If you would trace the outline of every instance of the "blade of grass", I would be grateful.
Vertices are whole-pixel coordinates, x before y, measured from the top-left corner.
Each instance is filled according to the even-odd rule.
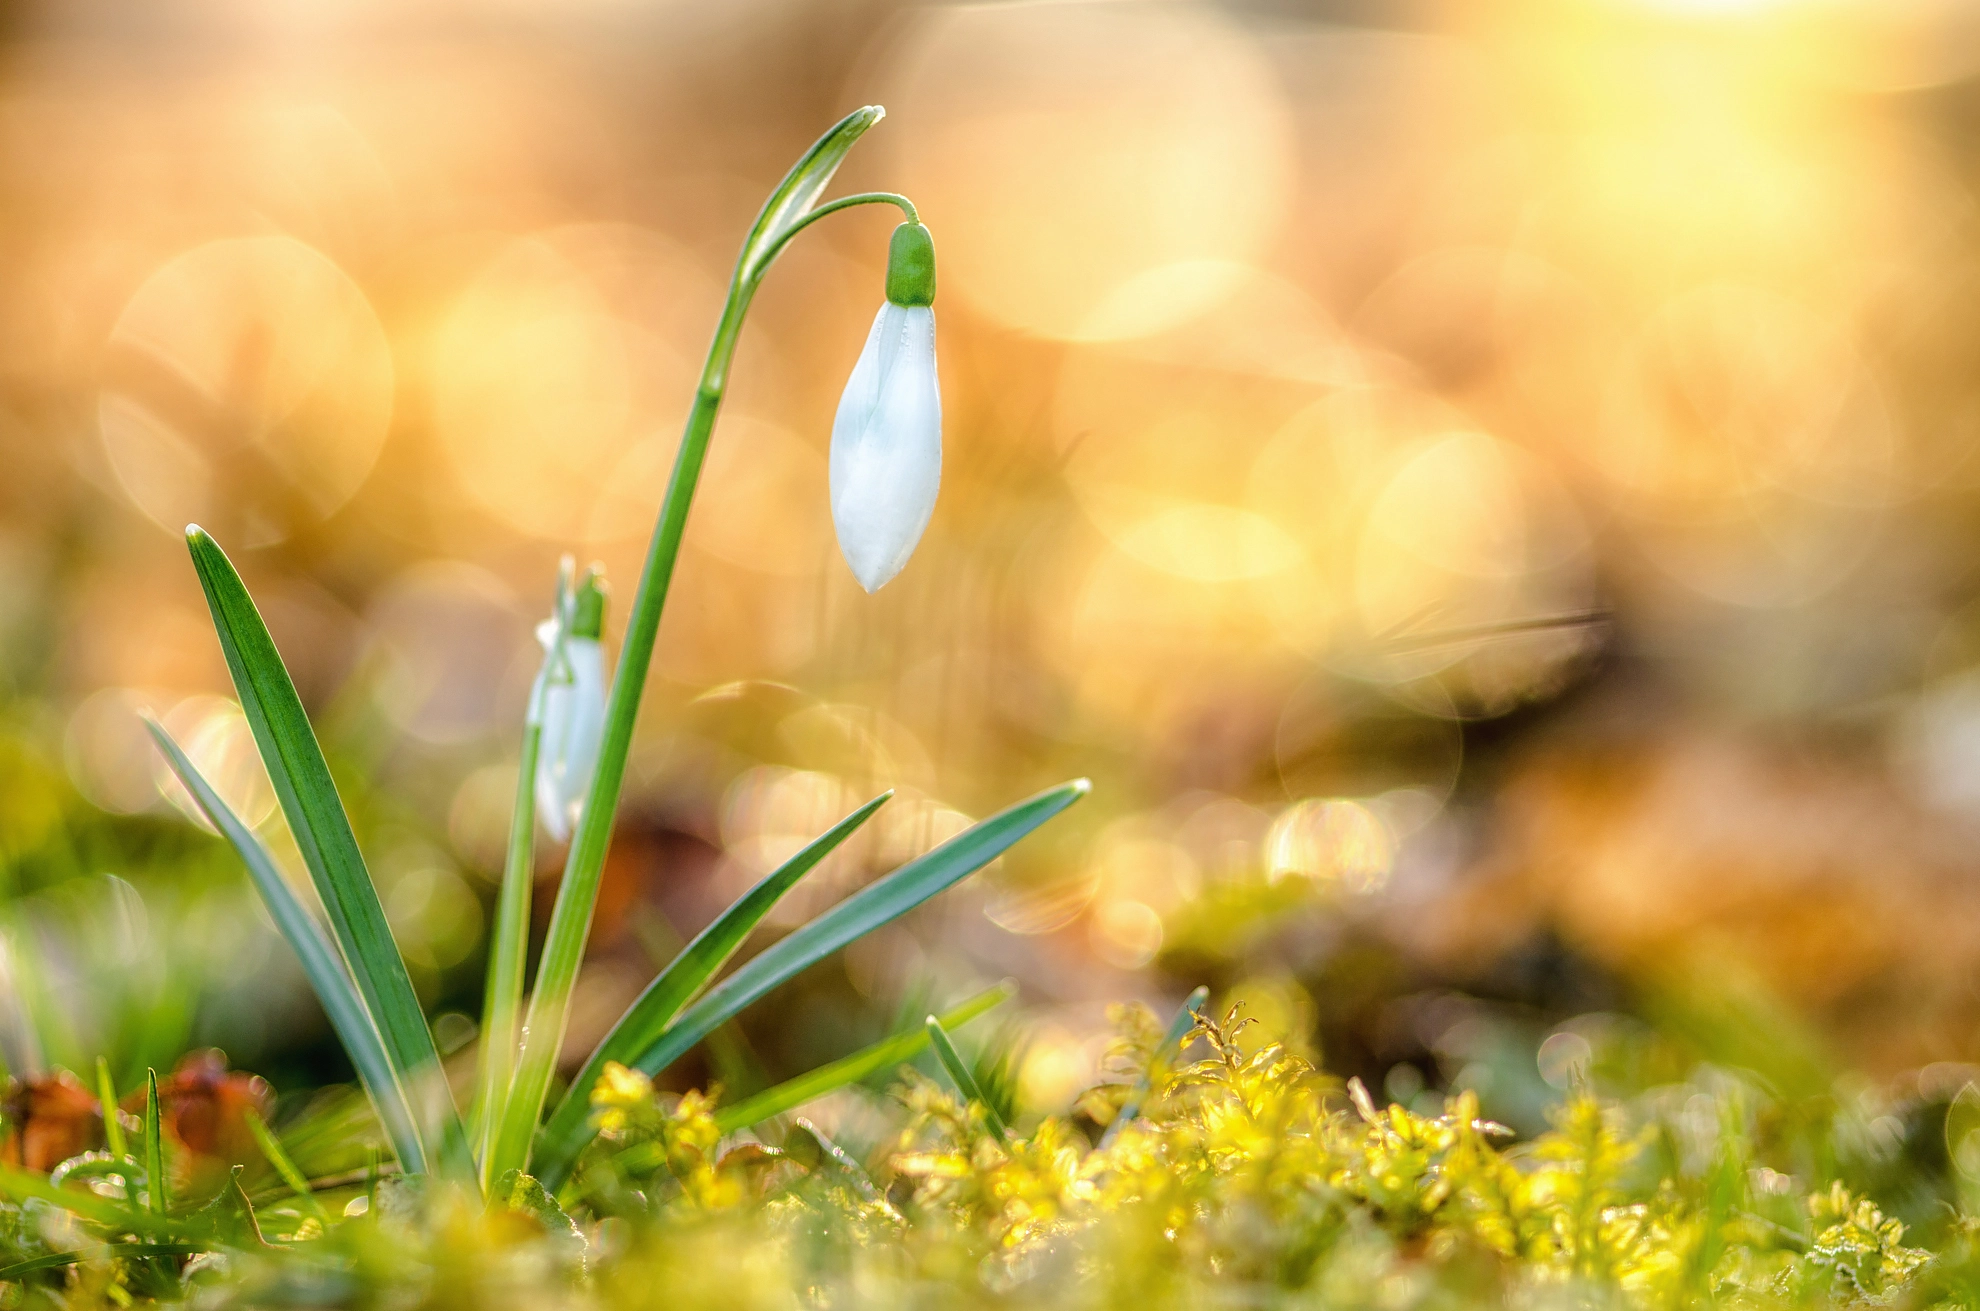
[[[1170,1023],[1147,1069],[1137,1081],[1103,1134],[1099,1144],[1101,1148],[1110,1146],[1122,1129],[1138,1115],[1142,1104],[1152,1090],[1154,1078],[1174,1060],[1185,1037],[1193,1030],[1197,1015],[1208,999],[1209,989],[1201,985],[1190,993]]]
[[[930,1045],[926,1026],[917,1027],[891,1036],[847,1056],[775,1086],[715,1113],[717,1125],[724,1134],[731,1133],[796,1109],[824,1095],[911,1060]],[[945,1027],[958,1028],[1008,1000],[1016,994],[1016,986],[1007,980],[968,999],[938,1017]]]
[[[496,1157],[496,1143],[504,1120],[517,1058],[517,1026],[520,1019],[528,943],[531,890],[534,873],[534,787],[542,736],[541,724],[529,724],[525,730],[507,854],[491,939],[479,1053],[475,1119],[483,1189],[489,1188],[500,1175],[489,1171]]]
[[[53,1269],[95,1260],[128,1258],[196,1255],[208,1250],[204,1245],[183,1243],[126,1243],[105,1245],[49,1254],[20,1261],[0,1268],[0,1283],[17,1281],[24,1275],[47,1269]]]
[[[268,851],[230,808],[166,731],[148,718],[146,725],[171,768],[205,814],[240,856],[275,924],[295,952],[316,995],[369,1094],[404,1169],[411,1173],[424,1173],[426,1152],[384,1042],[341,957],[278,869]]]
[[[311,1212],[327,1224],[329,1218],[315,1196],[307,1178],[291,1160],[268,1125],[254,1109],[248,1108],[243,1115],[252,1135],[263,1154],[295,1196],[304,1202]]]
[[[93,1193],[77,1188],[52,1186],[44,1175],[16,1167],[0,1165],[0,1195],[17,1200],[40,1199],[117,1232],[170,1233],[175,1227],[169,1217],[133,1206],[127,1207]]]
[[[518,1026],[521,1020],[534,864],[537,777],[548,701],[557,680],[570,672],[567,647],[577,620],[578,599],[574,556],[566,554],[559,563],[545,654],[531,687],[524,720],[524,734],[503,873],[487,966],[481,1040],[477,1054],[477,1080],[470,1120],[485,1191],[500,1177],[490,1172],[518,1058]]]
[[[808,149],[767,199],[743,245],[721,317],[713,334],[630,610],[610,693],[596,767],[567,857],[523,1027],[523,1049],[498,1138],[498,1151],[507,1162],[529,1159],[528,1137],[518,1144],[514,1136],[524,1128],[533,1133],[566,1032],[572,993],[585,949],[625,773],[627,758],[661,619],[694,496],[746,314],[755,289],[780,249],[777,240],[803,219],[854,144],[884,113],[871,105],[846,116]]]
[[[107,1060],[100,1055],[97,1059],[97,1078],[100,1106],[104,1123],[106,1146],[112,1156],[120,1160],[127,1156],[127,1145],[118,1111],[114,1085]]]
[[[714,1029],[772,989],[854,941],[911,910],[983,866],[1087,793],[1091,785],[1084,778],[1037,794],[981,822],[832,907],[750,960],[680,1013],[653,1044],[627,1062],[651,1076],[666,1068]],[[535,1174],[553,1189],[562,1183],[577,1152],[590,1137],[587,1085],[574,1084],[538,1138]]]
[[[893,796],[889,790],[860,807],[775,869],[716,918],[652,981],[597,1046],[574,1081],[562,1105],[576,1105],[581,1115],[588,1114],[589,1093],[608,1061],[628,1063],[657,1040],[666,1027],[739,948],[764,917],[789,890],[877,812]],[[527,1053],[495,1148],[485,1165],[495,1179],[511,1168],[526,1170],[541,1108],[541,1092],[533,1104],[524,1101],[525,1089],[547,1087],[547,1069],[539,1074]]]
[[[773,1083],[738,1020],[733,1020],[712,1032],[707,1040],[711,1078],[736,1098],[751,1095]],[[669,966],[686,944],[664,915],[650,905],[636,905],[632,914],[632,928],[645,954],[656,971]]]
[[[968,1065],[957,1050],[938,1017],[931,1014],[925,1020],[926,1031],[941,1065],[965,1101],[981,1107],[987,1125],[1000,1140],[1008,1142],[1009,1132],[1000,1115],[984,1095]]]
[[[334,933],[425,1135],[439,1140],[439,1162],[464,1178],[474,1173],[465,1135],[441,1070],[432,1037],[320,747],[288,673],[253,602],[227,556],[210,536],[194,525],[187,530],[188,545],[240,700],[295,840],[327,912]]]
[[[100,1055],[97,1059],[97,1078],[100,1107],[104,1124],[106,1146],[112,1157],[120,1163],[128,1160],[128,1148],[118,1107],[114,1084],[107,1059]],[[135,1192],[128,1169],[126,1169],[124,1191],[127,1200],[135,1203]]]
[[[167,1214],[168,1197],[164,1166],[161,1119],[155,1070],[148,1069],[145,1118],[147,1191],[150,1210],[154,1215],[162,1217]]]

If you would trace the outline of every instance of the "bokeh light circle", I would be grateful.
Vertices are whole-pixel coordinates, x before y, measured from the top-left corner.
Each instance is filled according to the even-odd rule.
[[[678,443],[677,426],[694,384],[692,357],[703,344],[678,307],[709,301],[709,279],[696,259],[656,234],[612,224],[549,230],[508,244],[483,263],[457,295],[432,336],[427,360],[433,421],[461,489],[479,507],[514,529],[554,541],[613,542],[645,532]]]
[[[1055,338],[1109,339],[1150,333],[1212,307],[1235,288],[1230,269],[1260,258],[1285,217],[1290,187],[1291,141],[1288,110],[1273,72],[1245,33],[1210,10],[1191,6],[1079,3],[949,7],[922,16],[891,54],[887,94],[908,185],[938,236],[944,281],[976,309],[1009,326]],[[1139,277],[1180,265],[1153,293],[1116,298]]]
[[[393,413],[394,363],[385,332],[365,295],[344,271],[317,250],[285,235],[214,241],[174,257],[149,277],[126,303],[109,338],[98,405],[99,432],[111,467],[127,495],[149,518],[174,531],[196,520],[237,545],[266,545],[332,513],[354,494],[376,462]]]

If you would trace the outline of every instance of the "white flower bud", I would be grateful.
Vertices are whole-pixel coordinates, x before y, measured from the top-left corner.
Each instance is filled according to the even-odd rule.
[[[534,790],[539,822],[556,842],[567,841],[578,819],[596,767],[605,719],[607,692],[601,641],[604,595],[595,572],[582,582],[568,610],[538,626],[537,635],[546,652],[538,711],[540,732]],[[561,625],[569,623],[569,630],[560,634]]]
[[[901,305],[890,300],[881,307],[843,394],[834,423],[829,464],[833,518],[842,554],[866,591],[874,592],[903,569],[931,518],[939,484],[941,463],[941,406],[936,370],[933,309],[927,305]]]

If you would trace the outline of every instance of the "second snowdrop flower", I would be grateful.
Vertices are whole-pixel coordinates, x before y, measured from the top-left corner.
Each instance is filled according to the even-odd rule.
[[[607,689],[601,641],[606,593],[600,576],[594,568],[573,591],[561,595],[557,614],[539,626],[536,633],[546,652],[532,711],[540,730],[535,781],[538,820],[556,842],[567,841],[579,815],[597,763],[605,719]]]
[[[863,588],[873,593],[905,566],[932,516],[941,472],[941,407],[936,368],[934,313],[935,273],[932,240],[925,226],[913,221],[898,226],[891,241],[886,296],[841,398],[833,428],[829,466],[833,519],[842,553]]]

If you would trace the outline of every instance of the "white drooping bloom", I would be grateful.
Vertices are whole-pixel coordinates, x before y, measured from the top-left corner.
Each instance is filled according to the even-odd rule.
[[[605,718],[606,692],[602,647],[598,638],[567,635],[562,639],[562,668],[550,670],[543,688],[539,750],[535,780],[535,793],[539,821],[556,842],[568,841],[595,771]],[[538,636],[549,654],[556,645],[556,620],[539,625]]]
[[[933,309],[927,305],[900,305],[890,300],[881,307],[843,394],[834,423],[829,465],[833,518],[842,554],[863,587],[872,593],[899,573],[910,557],[931,518],[939,486],[941,463],[941,406],[936,370]]]

